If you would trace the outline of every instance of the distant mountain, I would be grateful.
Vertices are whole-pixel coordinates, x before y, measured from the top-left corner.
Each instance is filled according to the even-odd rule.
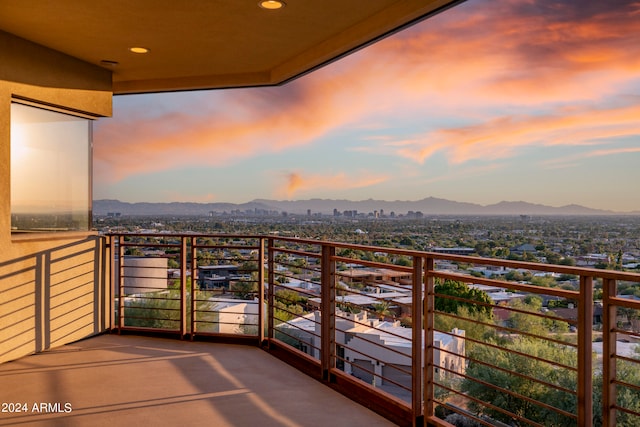
[[[382,210],[386,216],[393,212],[397,215],[411,211],[415,212],[420,211],[425,214],[439,215],[454,214],[476,214],[482,206],[469,203],[458,202],[430,197],[417,201],[387,201],[370,199],[359,201],[324,199],[316,199],[289,201],[282,201],[259,199],[254,201],[274,208],[281,211],[304,214],[309,210],[325,214],[332,214],[334,209],[341,213],[348,210],[355,210],[361,213],[365,213]]]
[[[503,201],[496,204],[488,205],[483,208],[485,214],[498,215],[517,215],[521,214],[536,215],[612,215],[617,213],[613,211],[593,209],[574,204],[558,207],[554,207],[538,204],[534,204],[522,201],[514,202]]]
[[[589,208],[577,205],[569,205],[561,207],[554,207],[520,201],[516,202],[504,201],[496,204],[484,206],[472,203],[454,201],[431,197],[415,201],[387,201],[370,199],[359,201],[320,199],[315,199],[291,201],[280,201],[261,199],[253,201],[282,211],[303,214],[309,209],[313,212],[318,212],[326,214],[331,214],[335,208],[341,213],[346,210],[355,210],[366,213],[383,210],[387,215],[393,212],[403,215],[410,211],[421,212],[426,215],[609,215],[616,214],[616,212]]]
[[[104,199],[93,201],[93,212],[97,215],[106,215],[109,213],[120,213],[123,215],[138,215],[143,216],[158,215],[162,216],[167,215],[183,215],[187,216],[192,215],[208,215],[211,211],[220,212],[238,210],[244,211],[258,209],[272,209],[254,202],[250,202],[242,204],[224,203],[205,203],[183,202],[157,203],[140,202],[134,203],[122,202],[117,200]]]
[[[479,204],[460,202],[431,197],[415,201],[389,201],[368,199],[359,201],[324,199],[285,201],[258,199],[243,204],[223,203],[195,203],[183,202],[161,203],[129,203],[116,200],[95,200],[92,208],[96,215],[106,215],[112,212],[118,212],[124,215],[139,215],[143,216],[156,215],[207,215],[211,212],[230,213],[235,210],[246,211],[276,211],[294,214],[319,213],[330,215],[336,210],[341,213],[345,211],[355,211],[359,213],[380,212],[388,216],[393,212],[397,215],[405,215],[409,212],[420,212],[426,215],[614,215],[623,213],[611,211],[594,209],[577,205],[555,207],[519,201],[505,201],[485,206]],[[639,214],[637,212],[625,214]]]

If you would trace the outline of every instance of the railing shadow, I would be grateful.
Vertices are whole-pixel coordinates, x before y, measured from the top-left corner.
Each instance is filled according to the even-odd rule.
[[[102,332],[106,329],[105,309],[110,303],[110,290],[105,286],[107,274],[104,262],[107,249],[104,237],[93,236],[82,240],[5,261],[0,262],[0,283],[7,283],[0,290],[0,321],[3,325],[0,341],[0,360],[7,360],[42,351]]]

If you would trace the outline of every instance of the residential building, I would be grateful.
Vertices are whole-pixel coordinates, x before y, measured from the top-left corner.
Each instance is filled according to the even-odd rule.
[[[198,266],[198,284],[200,288],[204,290],[223,289],[229,289],[232,280],[240,280],[244,277],[238,274],[238,265],[211,265],[207,266]]]
[[[370,384],[381,386],[389,384],[411,387],[411,363],[412,329],[400,326],[398,322],[383,321],[376,318],[370,318],[367,310],[356,313],[338,312],[336,324],[336,346],[343,348],[344,371]],[[465,331],[454,328],[449,334],[434,332],[434,364],[438,375],[442,377],[465,373]],[[319,310],[280,324],[277,328],[298,341],[296,345],[302,351],[319,359],[320,314]]]

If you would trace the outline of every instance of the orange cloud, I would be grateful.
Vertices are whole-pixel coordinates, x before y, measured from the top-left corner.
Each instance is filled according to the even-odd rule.
[[[204,102],[194,103],[191,112],[180,113],[170,112],[161,116],[145,117],[146,112],[137,110],[124,116],[100,122],[96,133],[94,150],[95,160],[95,173],[99,180],[113,182],[135,174],[159,171],[185,164],[196,166],[213,166],[227,164],[239,159],[310,143],[335,128],[350,123],[367,112],[366,97],[357,95],[368,90],[365,86],[350,83],[341,75],[316,81],[310,84],[299,81],[282,88],[252,89],[211,93],[217,104],[213,107]],[[230,107],[221,110],[219,106]]]
[[[475,125],[437,130],[421,137],[410,140],[403,140],[396,143],[396,154],[416,161],[420,163],[437,152],[445,152],[452,163],[461,163],[474,159],[503,158],[513,155],[515,149],[530,145],[561,145],[584,146],[592,145],[607,139],[640,134],[640,105],[634,105],[625,107],[606,109],[559,110],[553,115],[539,116],[501,117]]]
[[[290,172],[286,174],[286,184],[282,192],[287,198],[291,198],[297,193],[318,190],[334,190],[339,187],[341,190],[358,188],[362,188],[378,184],[388,180],[390,177],[383,175],[372,175],[364,172],[351,176],[344,173],[340,173],[332,175],[316,174],[305,174],[298,172]]]

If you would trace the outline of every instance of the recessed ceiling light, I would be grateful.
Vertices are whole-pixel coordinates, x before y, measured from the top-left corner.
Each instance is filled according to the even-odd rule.
[[[276,0],[263,0],[258,3],[261,8],[272,10],[275,10],[283,8],[286,4],[282,1]]]
[[[132,47],[128,49],[133,53],[142,54],[150,52],[148,48],[140,47]]]

